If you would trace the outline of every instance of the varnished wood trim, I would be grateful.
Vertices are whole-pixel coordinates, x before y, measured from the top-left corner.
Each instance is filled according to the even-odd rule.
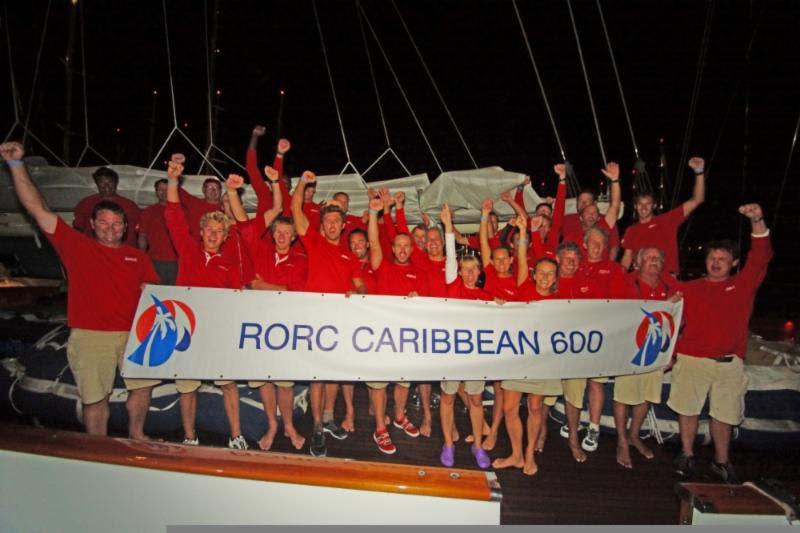
[[[185,446],[171,443],[91,436],[83,433],[34,428],[20,425],[2,423],[0,427],[0,449],[24,453],[111,464],[194,474],[360,490],[374,491],[488,501],[498,501],[499,487],[495,480],[490,488],[490,478],[481,471],[383,463],[334,458],[316,458],[305,455],[268,452],[231,450],[223,448]]]

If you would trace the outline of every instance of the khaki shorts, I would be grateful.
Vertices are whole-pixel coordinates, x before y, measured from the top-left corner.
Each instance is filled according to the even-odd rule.
[[[544,405],[548,407],[552,407],[556,404],[558,397],[559,396],[546,396],[544,400]],[[562,388],[563,390],[563,386],[562,384]]]
[[[699,415],[708,396],[710,407],[710,416],[720,422],[731,425],[739,425],[744,417],[744,399],[747,389],[748,379],[744,371],[742,358],[733,356],[731,362],[720,362],[713,359],[689,356],[684,354],[678,354],[677,360],[672,369],[671,390],[667,405],[679,414],[686,416],[694,416]]]
[[[99,402],[107,398],[112,392],[117,369],[122,367],[125,356],[125,349],[129,332],[113,332],[72,328],[67,345],[67,359],[75,380],[82,403],[89,405]],[[128,390],[134,390],[154,386],[162,382],[160,380],[144,379],[124,379],[125,385]]]
[[[389,382],[366,382],[367,387],[371,389],[375,389],[379,390],[387,388]],[[410,382],[394,382],[395,386],[400,386],[406,388],[410,388],[411,384]]]
[[[659,404],[661,401],[663,377],[663,372],[661,369],[654,371],[641,374],[619,376],[615,377],[614,392],[614,401],[627,405],[638,405],[645,402],[649,402],[653,404]]]
[[[562,384],[560,379],[541,379],[537,380],[504,380],[502,383],[502,389],[549,397],[555,397],[562,394]]]
[[[266,381],[248,381],[248,386],[251,388],[257,389],[269,383],[270,383],[280,388],[290,388],[294,386],[295,382],[291,381],[274,381],[270,382]]]
[[[465,392],[469,395],[475,395],[482,394],[485,387],[485,381],[443,381],[439,383],[442,393],[450,395],[455,395],[457,392],[460,384],[464,383]]]
[[[562,380],[564,399],[575,407],[582,409],[583,407],[584,394],[587,382],[587,378],[574,378]],[[609,382],[609,377],[597,377],[595,378],[589,378],[592,382],[605,384]]]
[[[182,394],[192,393],[198,390],[201,385],[201,381],[197,380],[177,379],[176,378],[175,382],[178,392]]]

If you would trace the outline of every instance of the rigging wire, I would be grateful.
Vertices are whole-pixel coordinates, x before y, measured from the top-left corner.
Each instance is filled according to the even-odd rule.
[[[635,156],[637,160],[640,158],[639,151],[635,136],[634,131],[622,85],[620,76],[605,20],[600,0],[596,0],[596,2],[603,30],[616,80],[625,116],[632,142]]]
[[[28,104],[28,107],[24,124],[24,130],[22,144],[25,144],[27,134],[37,85],[40,66],[43,49],[46,40],[49,18],[50,14],[51,0],[48,0],[44,18],[43,26],[39,49],[38,49],[36,58],[33,78],[31,86],[31,92]]]
[[[771,227],[775,229],[781,207],[785,186],[795,150],[796,143],[800,129],[800,115],[798,115],[797,123],[794,132],[787,161],[783,175],[774,211]]]
[[[389,70],[392,75],[405,102],[422,136],[424,141],[434,160],[440,172],[443,173],[444,171],[429,141],[401,83],[398,76],[391,63],[378,37],[376,32],[371,23],[361,3],[357,1],[358,8],[361,12],[366,23],[386,63]]]
[[[578,31],[571,4],[571,0],[566,0],[578,51],[578,53],[586,87],[596,131],[600,150],[604,166],[607,166],[607,160],[601,134],[599,123],[586,67],[583,54]]]
[[[698,60],[696,75],[687,123],[684,135],[681,156],[678,162],[672,200],[670,206],[674,208],[681,190],[682,179],[685,173],[684,164],[687,160],[688,155],[689,143],[690,142],[703,75],[710,36],[714,9],[714,0],[709,0],[706,16],[704,30],[701,42],[701,48]]]
[[[349,166],[355,168],[352,162],[339,105],[333,78],[322,28],[316,4],[316,0],[312,0],[312,6],[321,45],[322,52],[327,72],[333,100],[342,138],[347,161],[342,173]]]
[[[84,17],[83,5],[82,2],[78,7],[80,30],[80,43],[81,65],[83,96],[84,128],[85,143],[82,151],[75,165],[75,169],[79,167],[86,153],[90,150],[103,160],[106,164],[111,165],[110,161],[91,146],[88,110],[88,100],[87,81],[88,73],[86,65],[85,46]]]
[[[428,77],[458,136],[474,167],[477,169],[478,165],[465,140],[442,94],[419,49],[401,12],[397,6],[395,0],[390,0],[411,43]]]
[[[363,177],[385,156],[391,154],[404,170],[408,176],[411,176],[410,171],[392,148],[388,128],[386,122],[375,73],[369,50],[369,45],[363,22],[363,18],[356,2],[356,13],[358,21],[371,78],[375,94],[381,122],[387,147],[382,154],[380,154],[377,159],[362,172]]]

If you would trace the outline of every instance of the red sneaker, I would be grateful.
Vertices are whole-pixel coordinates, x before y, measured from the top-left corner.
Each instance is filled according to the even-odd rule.
[[[395,446],[392,442],[387,430],[384,429],[382,432],[377,432],[373,433],[373,439],[377,444],[379,449],[382,453],[389,454],[393,454],[397,451]]]
[[[393,420],[394,427],[398,428],[403,430],[408,437],[415,438],[420,435],[419,429],[410,422],[406,416],[401,420]]]

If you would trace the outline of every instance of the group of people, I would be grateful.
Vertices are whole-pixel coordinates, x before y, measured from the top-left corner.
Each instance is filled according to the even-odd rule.
[[[684,300],[684,324],[676,347],[668,405],[679,415],[682,451],[674,463],[679,474],[695,474],[694,444],[700,411],[709,398],[714,457],[711,470],[726,482],[737,481],[729,456],[731,429],[742,422],[747,380],[743,368],[747,327],[756,290],[764,278],[771,255],[769,234],[760,206],[747,203],[738,209],[751,222],[752,246],[746,265],[735,274],[740,252],[731,240],[706,245],[706,277],[687,282],[679,281],[677,229],[705,199],[704,159],[694,156],[687,164],[696,176],[692,196],[680,206],[658,215],[654,195],[640,192],[632,202],[637,219],[619,240],[617,221],[621,202],[620,167],[612,161],[602,171],[610,184],[610,206],[602,214],[591,190],[577,196],[577,214],[565,214],[566,166],[554,165],[559,184],[555,198],[530,208],[524,204],[521,186],[500,196],[517,213],[501,231],[491,198],[483,202],[478,236],[463,236],[455,227],[449,206],[442,205],[438,225],[426,221],[409,229],[405,216],[403,192],[369,190],[369,210],[359,216],[349,213],[349,196],[341,191],[322,203],[315,203],[316,175],[306,170],[292,191],[281,170],[290,142],[280,139],[272,166],[259,167],[256,147],[266,128],[255,127],[245,161],[250,184],[259,199],[255,217],[250,218],[241,201],[245,178],[231,174],[224,183],[211,177],[203,185],[203,199],[190,195],[181,186],[185,157],[175,153],[167,165],[167,178],[155,182],[157,203],[140,212],[136,204],[116,193],[118,175],[103,166],[93,174],[99,191],[77,204],[73,229],[50,210],[25,169],[23,147],[14,141],[0,145],[0,156],[7,165],[19,200],[57,250],[68,276],[68,357],[84,407],[84,423],[88,433],[106,435],[109,415],[108,400],[144,283],[217,288],[439,297],[504,302],[596,298],[609,299]],[[567,422],[559,429],[577,463],[597,448],[606,378],[574,379],[506,380],[494,382],[495,400],[490,422],[485,420],[482,402],[484,381],[441,381],[439,415],[442,439],[441,464],[453,467],[458,433],[454,421],[454,398],[459,395],[469,410],[471,451],[479,468],[518,468],[530,476],[537,472],[536,455],[545,444],[548,411],[558,396],[564,396]],[[638,437],[650,404],[661,402],[662,369],[644,374],[614,378],[614,418],[617,430],[616,462],[627,469],[633,466],[630,447],[649,460],[654,454]],[[387,383],[369,382],[369,403],[375,426],[372,437],[379,451],[391,455],[397,450],[388,429],[392,427],[412,438],[432,436],[431,383],[417,383],[423,411],[419,427],[406,416],[409,382],[393,383],[393,413],[387,414]],[[308,449],[313,456],[326,456],[326,436],[344,440],[354,429],[353,383],[310,383],[310,403],[314,426]],[[268,451],[278,433],[277,406],[281,409],[284,434],[299,451],[306,443],[292,422],[293,381],[249,381],[248,386],[259,389],[269,426],[257,446]],[[126,379],[130,438],[143,439],[145,419],[155,381]],[[185,445],[198,445],[195,423],[198,381],[177,379]],[[247,449],[239,421],[239,384],[219,380],[230,431],[229,447]],[[489,459],[504,423],[512,447],[510,456]],[[340,387],[345,405],[345,418],[338,425],[332,416]],[[584,428],[579,421],[587,394],[590,425]],[[526,394],[527,421],[524,432],[519,407]],[[457,257],[457,243],[479,252]]]

